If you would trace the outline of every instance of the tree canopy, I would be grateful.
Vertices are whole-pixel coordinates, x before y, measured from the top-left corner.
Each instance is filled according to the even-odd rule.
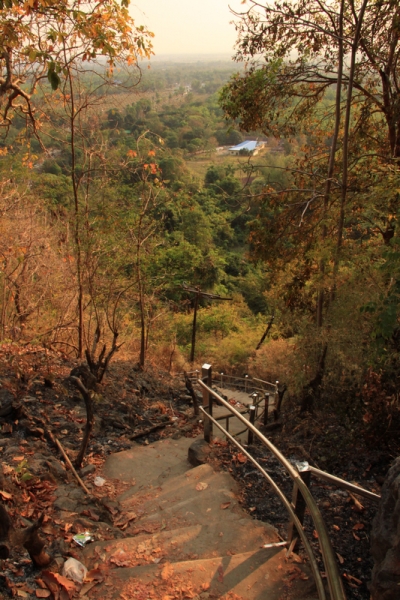
[[[379,143],[385,156],[398,158],[400,154],[400,106],[398,100],[400,91],[398,76],[400,48],[400,7],[396,0],[381,2],[343,0],[330,2],[315,0],[300,0],[263,4],[250,0],[250,9],[238,15],[237,27],[239,36],[236,60],[248,62],[245,72],[234,77],[222,96],[222,103],[226,112],[238,121],[245,130],[259,128],[266,132],[281,135],[291,135],[310,117],[310,112],[333,86],[343,86],[345,92],[351,86],[355,91],[351,101],[357,110],[357,130],[365,132]],[[379,120],[383,129],[376,124]],[[384,135],[388,144],[383,143]]]
[[[58,88],[63,78],[67,78],[67,68],[74,64],[86,69],[97,61],[106,62],[111,70],[120,62],[137,65],[138,57],[151,55],[151,34],[144,26],[137,26],[128,11],[129,0],[95,0],[91,1],[71,0],[3,0],[0,3],[0,97],[1,125],[9,127],[14,113],[26,115],[36,131],[38,126],[34,107],[31,100],[40,83],[47,80],[54,91]]]

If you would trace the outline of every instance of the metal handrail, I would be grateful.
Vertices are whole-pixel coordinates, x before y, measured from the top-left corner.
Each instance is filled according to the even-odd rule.
[[[275,446],[235,409],[199,378],[198,384],[227,408],[255,434],[262,442],[274,455],[284,467],[295,483],[298,489],[302,495],[313,519],[316,530],[318,534],[318,539],[321,552],[326,571],[331,598],[331,600],[345,600],[346,597],[330,540],[324,521],[318,507],[307,486],[302,479],[299,473]],[[318,583],[319,571],[317,576],[313,569],[314,576],[316,580],[319,595],[321,600],[325,600],[325,592],[321,595]],[[304,531],[300,523],[297,524],[294,518],[299,535],[304,543],[303,537]],[[307,546],[305,543],[305,548],[309,557],[311,564],[316,560],[308,543],[311,554],[307,551]],[[283,494],[277,492],[292,518],[292,513],[287,506],[288,502],[285,497],[286,502],[282,499]],[[203,409],[201,409],[212,422],[215,420]],[[224,429],[218,423],[217,428]],[[272,487],[277,491],[276,484]],[[266,477],[270,482],[270,476]],[[229,434],[225,431],[225,435]]]
[[[277,382],[273,383],[257,378],[247,376],[245,377],[241,377],[234,375],[227,374],[221,373],[213,375],[213,381],[216,383],[220,382],[222,384],[223,379],[230,379],[234,380],[236,386],[239,387],[236,382],[243,382],[245,389],[247,384],[255,382],[255,381],[265,385],[269,386],[273,389],[276,394],[278,387]],[[253,385],[251,388],[260,391],[265,391],[264,387],[257,387]]]
[[[326,596],[320,572],[311,547],[303,528],[291,504],[277,485],[270,476],[242,445],[228,432],[219,423],[219,422],[206,412],[203,407],[199,407],[201,412],[215,424],[227,437],[232,443],[238,447],[241,451],[254,465],[264,476],[273,488],[285,506],[295,524],[310,560],[311,569],[313,573],[319,597],[322,600],[326,600]]]
[[[353,484],[331,474],[311,466],[312,465],[308,465],[308,470],[317,477],[344,489],[346,489],[350,492],[354,493],[375,501],[380,501],[381,496],[363,488],[359,486]]]
[[[277,383],[274,383],[270,382],[257,378],[253,377],[252,379],[253,381],[257,381],[264,384],[274,387],[276,389],[278,388]]]

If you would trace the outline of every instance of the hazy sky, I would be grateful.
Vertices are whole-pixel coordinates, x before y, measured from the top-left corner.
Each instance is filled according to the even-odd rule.
[[[234,26],[231,22],[233,18],[228,6],[238,10],[245,8],[239,0],[209,0],[132,0],[130,11],[137,23],[146,25],[156,35],[153,41],[156,54],[211,53],[225,53],[233,55],[233,47],[236,40],[236,34]]]

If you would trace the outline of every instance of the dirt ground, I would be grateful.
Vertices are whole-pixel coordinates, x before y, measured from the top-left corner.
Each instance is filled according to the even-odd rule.
[[[64,560],[70,556],[80,559],[79,548],[73,536],[89,530],[99,540],[122,538],[130,520],[114,500],[125,488],[117,481],[98,483],[105,456],[139,443],[146,445],[162,437],[195,437],[202,432],[182,382],[161,371],[138,371],[128,362],[114,361],[105,379],[95,393],[95,424],[80,476],[89,494],[82,489],[54,442],[56,437],[73,463],[78,452],[86,421],[85,407],[82,397],[68,376],[77,363],[63,355],[41,347],[4,344],[0,348],[0,452],[2,463],[0,475],[0,497],[10,517],[14,530],[20,533],[44,514],[42,536],[54,562],[43,571],[34,567],[26,551],[18,542],[18,536],[13,536],[10,558],[0,560],[0,597],[50,598],[52,586],[63,600],[73,594],[59,573]],[[334,415],[313,415],[302,420],[292,408],[282,419],[283,427],[268,434],[271,439],[289,459],[304,461],[378,493],[390,463],[395,457],[393,448],[368,448],[360,436],[351,435]],[[371,523],[377,507],[372,501],[351,497],[348,493],[313,479],[311,490],[320,507],[333,543],[349,600],[367,600],[372,563],[369,548]],[[253,517],[273,524],[284,539],[288,525],[285,510],[268,484],[242,453],[221,441],[214,443],[211,461],[216,469],[227,469],[241,485],[241,503]],[[292,483],[278,463],[261,446],[253,445],[252,452],[291,499]],[[306,527],[318,557],[318,543],[312,525],[306,515]],[[105,574],[92,573],[92,584]],[[4,534],[0,526],[0,543]]]

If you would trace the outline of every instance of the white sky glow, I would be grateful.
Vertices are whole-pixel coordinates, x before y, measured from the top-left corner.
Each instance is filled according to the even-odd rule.
[[[235,27],[231,22],[234,18],[230,11],[229,6],[238,11],[247,9],[240,0],[221,0],[137,0],[131,6],[130,11],[137,24],[146,25],[155,35],[153,42],[156,55],[161,54],[225,54],[233,55],[236,38]]]

